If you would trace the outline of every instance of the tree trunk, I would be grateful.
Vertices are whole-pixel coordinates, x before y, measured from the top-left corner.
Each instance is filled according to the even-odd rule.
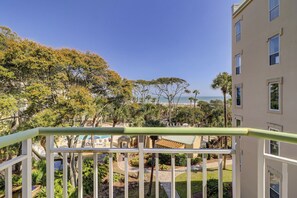
[[[168,120],[170,125],[171,125],[171,102],[169,102],[168,109],[168,118],[169,116]]]
[[[152,153],[152,160],[151,171],[150,182],[149,186],[149,190],[147,194],[147,196],[150,196],[151,195],[153,180],[153,174],[155,163],[155,153]],[[152,139],[152,145],[153,143],[152,147],[155,148],[155,142],[157,138],[154,137],[150,139]]]

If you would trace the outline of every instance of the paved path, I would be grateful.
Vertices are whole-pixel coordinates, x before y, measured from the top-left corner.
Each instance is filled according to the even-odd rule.
[[[166,193],[168,198],[172,197],[171,196],[171,170],[166,170],[168,171],[159,171],[159,181]],[[181,174],[186,172],[187,167],[180,167],[175,170],[175,175],[176,177]],[[207,168],[214,168],[218,167],[218,162],[210,162],[212,163],[207,163]],[[118,161],[117,163],[119,168],[124,171],[125,170],[125,166],[124,161]],[[138,168],[129,166],[128,170],[130,171],[128,172],[138,172]],[[226,165],[232,165],[232,160],[227,160],[226,163]],[[146,168],[145,169],[145,173],[149,173],[151,170],[152,169]],[[177,191],[176,192],[176,198],[180,198],[180,197]]]

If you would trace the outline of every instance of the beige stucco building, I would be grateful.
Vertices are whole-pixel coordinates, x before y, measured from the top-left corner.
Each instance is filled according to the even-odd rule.
[[[232,7],[232,61],[233,97],[233,122],[234,126],[250,127],[289,132],[297,132],[297,0],[246,0],[241,3]],[[257,139],[246,137],[242,137],[241,142],[241,197],[246,198],[252,198],[257,197]],[[267,161],[266,166],[266,197],[280,197],[282,178],[281,163]],[[297,159],[297,146],[271,141],[266,141],[266,152],[276,155]],[[288,169],[289,175],[288,185],[289,197],[297,197],[297,168],[289,165]]]

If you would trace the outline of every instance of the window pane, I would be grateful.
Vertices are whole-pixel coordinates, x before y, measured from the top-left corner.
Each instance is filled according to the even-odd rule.
[[[279,37],[278,35],[269,39],[270,47],[269,45],[270,51],[270,55],[274,54],[278,52],[279,52]]]
[[[279,198],[280,188],[280,178],[275,175],[271,173],[270,174],[270,197],[273,198]]]
[[[274,53],[276,54],[270,55],[270,65],[279,64],[279,53]]]
[[[236,56],[236,67],[240,67],[241,65],[241,55],[239,54],[237,55]]]
[[[240,127],[241,125],[241,120],[237,119],[236,120],[236,127]]]
[[[236,90],[236,102],[237,106],[240,106],[241,104],[241,92],[240,87],[237,87]]]
[[[274,8],[270,11],[269,15],[270,13],[270,21],[271,21],[278,17],[279,15],[279,6],[278,6]]]
[[[235,25],[236,37],[236,41],[239,41],[241,38],[241,25],[239,20]]]
[[[279,110],[279,84],[277,83],[272,83],[274,84],[270,84],[270,109],[275,110]]]
[[[241,32],[241,25],[239,20],[235,25],[236,30],[236,34],[242,33]]]
[[[270,143],[270,154],[277,155],[279,155],[279,147],[278,142],[274,141],[271,140]]]
[[[240,73],[240,67],[236,67],[236,75],[239,75]]]
[[[277,6],[279,6],[279,0],[270,0],[269,7],[270,5],[270,10],[269,8],[270,11]]]

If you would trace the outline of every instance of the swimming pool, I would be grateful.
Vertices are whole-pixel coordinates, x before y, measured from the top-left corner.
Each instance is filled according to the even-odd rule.
[[[98,136],[100,135],[95,135],[94,137],[95,141],[97,139],[104,139],[111,138],[111,136],[109,135],[104,135]],[[80,135],[79,138],[81,141],[85,136],[84,135]],[[87,139],[91,139],[91,138],[90,134],[87,138]]]

